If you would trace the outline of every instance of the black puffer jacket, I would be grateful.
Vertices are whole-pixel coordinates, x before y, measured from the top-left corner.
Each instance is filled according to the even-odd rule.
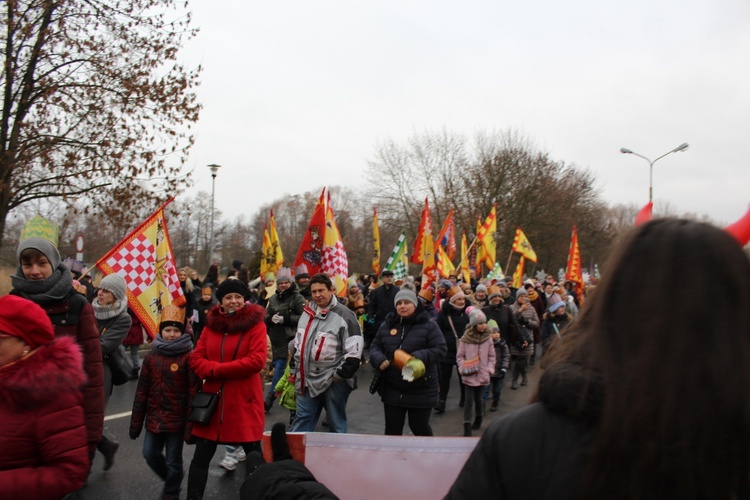
[[[440,312],[438,316],[437,323],[444,336],[447,348],[446,354],[441,362],[453,365],[457,363],[456,359],[457,353],[457,339],[461,337],[469,321],[468,315],[466,314],[466,310],[471,304],[467,301],[465,306],[461,309],[457,309],[451,305],[446,300],[441,307]],[[453,328],[451,327],[451,321]]]
[[[412,408],[432,408],[438,403],[438,387],[437,364],[444,356],[446,352],[445,340],[436,323],[432,320],[427,312],[423,311],[420,305],[414,315],[403,319],[396,315],[389,315],[378,331],[370,348],[370,361],[376,370],[385,359],[392,360],[396,350],[401,349],[421,360],[425,365],[426,372],[424,377],[408,382],[402,379],[400,370],[391,365],[385,370],[380,400],[387,404]]]
[[[296,333],[297,325],[304,310],[306,303],[304,298],[300,293],[296,284],[292,283],[288,289],[282,292],[277,289],[276,293],[270,297],[266,310],[265,322],[267,327],[268,334],[271,340],[273,353],[273,359],[286,359],[288,356],[288,345],[290,340],[294,339]],[[276,313],[284,317],[283,323],[278,324],[274,323],[271,319]]]
[[[483,435],[445,498],[450,499],[481,498],[514,499],[581,499],[581,486],[585,472],[587,458],[603,397],[601,380],[576,365],[564,363],[549,368],[542,377],[539,387],[540,401],[509,414],[494,422]]]

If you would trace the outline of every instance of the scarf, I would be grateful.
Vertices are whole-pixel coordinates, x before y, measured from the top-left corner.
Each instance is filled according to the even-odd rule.
[[[190,335],[183,334],[180,337],[173,341],[165,341],[160,332],[154,339],[152,344],[155,351],[160,354],[167,356],[176,356],[191,351],[193,348],[193,344]]]
[[[72,289],[72,274],[64,264],[60,263],[51,276],[43,280],[27,280],[24,276],[21,266],[17,268],[16,274],[11,276],[11,282],[14,289],[21,292],[22,296],[36,303],[41,306],[45,306],[59,302],[66,298],[68,294]]]
[[[532,289],[528,291],[528,296],[530,301],[533,301],[537,299],[538,297],[538,293],[534,290]]]
[[[469,344],[480,344],[486,341],[490,338],[492,332],[490,328],[485,328],[485,331],[481,333],[477,331],[474,327],[467,327],[463,336],[458,340]]]
[[[122,301],[118,300],[112,304],[104,305],[99,304],[98,298],[95,298],[92,304],[94,315],[97,320],[106,320],[111,319],[119,315],[125,311],[128,305],[127,300]]]

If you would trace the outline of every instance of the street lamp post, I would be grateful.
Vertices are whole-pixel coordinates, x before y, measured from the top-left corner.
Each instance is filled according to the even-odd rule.
[[[682,152],[688,149],[689,146],[688,143],[684,143],[679,146],[658,157],[652,161],[652,160],[629,149],[625,148],[621,148],[620,152],[624,154],[632,154],[639,157],[644,159],[649,162],[649,203],[651,203],[653,199],[653,166],[655,162],[664,157],[672,153],[678,152]]]
[[[212,182],[211,202],[210,219],[210,235],[209,258],[209,266],[213,263],[214,247],[214,210],[215,188],[215,181],[217,174],[217,172],[221,165],[213,164],[209,164],[208,166],[211,172]]]

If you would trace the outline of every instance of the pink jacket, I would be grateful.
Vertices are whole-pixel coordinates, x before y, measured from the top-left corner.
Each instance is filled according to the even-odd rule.
[[[479,371],[469,375],[462,375],[462,384],[474,387],[488,385],[491,380],[491,375],[494,373],[496,361],[496,355],[492,339],[490,336],[486,341],[480,344],[471,344],[460,340],[458,344],[457,361],[459,372],[466,361],[471,360],[479,356]]]

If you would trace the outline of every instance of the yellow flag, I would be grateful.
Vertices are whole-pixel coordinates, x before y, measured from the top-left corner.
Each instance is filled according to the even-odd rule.
[[[373,245],[372,264],[372,268],[374,273],[379,276],[380,274],[380,242],[379,227],[377,213],[376,209],[374,209],[373,222]]]
[[[465,283],[470,283],[470,270],[468,252],[468,247],[467,240],[465,232],[463,232],[461,242],[461,269],[462,281]]]
[[[449,276],[450,271],[453,271],[455,268],[443,247],[439,245],[436,245],[437,251],[437,270],[440,277],[445,278]]]
[[[537,258],[536,254],[531,245],[528,239],[519,226],[516,231],[512,248],[513,252],[521,253],[525,258],[533,262],[537,262]]]
[[[140,320],[151,339],[159,332],[159,321],[162,309],[171,304],[181,306],[187,303],[180,286],[163,209],[175,198],[170,198],[167,202],[113,248],[95,264],[105,275],[116,273],[124,278],[127,286],[126,292],[129,306]]]
[[[269,262],[270,267],[269,271],[276,273],[279,268],[283,266],[284,259],[280,243],[274,216],[272,209],[270,212],[270,231],[269,235],[270,241],[270,250],[273,261]]]
[[[493,269],[495,265],[496,248],[495,235],[497,229],[496,212],[496,205],[493,205],[491,212],[485,220],[478,232],[477,241],[481,243],[483,261],[489,270]],[[479,262],[479,257],[477,257],[477,261]]]
[[[480,275],[481,265],[485,258],[484,255],[484,251],[482,241],[479,236],[482,226],[481,220],[477,216],[476,227],[476,233],[475,246],[476,250],[474,262],[478,276]]]
[[[512,287],[517,289],[522,287],[523,283],[523,278],[525,263],[525,256],[521,255],[519,262],[513,275]]]
[[[268,272],[272,271],[271,266],[274,259],[274,254],[268,229],[267,223],[264,230],[261,254],[260,267],[260,275],[265,276]]]

